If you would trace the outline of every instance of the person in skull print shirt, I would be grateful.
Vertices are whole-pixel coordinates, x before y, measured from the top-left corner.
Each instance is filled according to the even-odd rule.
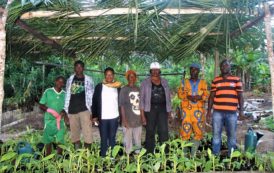
[[[121,109],[122,121],[123,130],[124,138],[124,144],[126,151],[127,155],[135,149],[135,153],[138,153],[140,148],[141,148],[141,142],[142,126],[140,112],[139,106],[140,96],[140,88],[135,85],[137,78],[135,71],[131,70],[130,70],[126,72],[126,79],[128,80],[128,84],[121,89],[119,99],[119,105]],[[134,143],[134,148],[133,145],[133,141]]]

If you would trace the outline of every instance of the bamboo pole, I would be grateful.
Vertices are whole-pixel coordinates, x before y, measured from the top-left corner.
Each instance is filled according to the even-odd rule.
[[[72,12],[68,12],[69,15],[67,15],[68,18],[89,17],[107,16],[110,15],[123,15],[134,14],[142,12],[142,10],[141,9],[131,8],[111,8],[109,9],[104,9],[94,10],[82,11],[78,14]],[[225,9],[219,8],[214,8],[210,10],[206,10],[197,8],[183,8],[178,11],[178,8],[167,8],[160,12],[160,15],[166,15],[187,14],[201,14],[199,13],[208,14],[213,14],[211,13],[218,14],[222,14],[224,10]],[[28,12],[23,14],[20,18],[23,19],[41,18],[46,17],[57,17],[64,14],[61,13],[57,11],[34,11],[32,12]]]
[[[267,45],[268,58],[270,70],[271,78],[271,86],[272,106],[272,110],[274,110],[274,62],[273,57],[274,59],[273,52],[272,34],[271,23],[271,15],[270,11],[269,6],[266,2],[264,5],[265,16],[264,19],[265,29]],[[274,115],[273,113],[273,117],[274,119]]]

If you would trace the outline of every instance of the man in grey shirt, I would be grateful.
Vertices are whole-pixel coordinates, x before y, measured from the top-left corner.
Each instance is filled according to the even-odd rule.
[[[162,143],[168,140],[168,117],[171,112],[171,100],[170,91],[168,86],[168,82],[160,76],[161,73],[160,68],[160,64],[157,62],[153,62],[150,66],[150,76],[142,82],[140,90],[141,95],[140,96],[140,104],[141,116],[143,125],[146,125],[146,132],[145,147],[148,153],[153,153],[155,146],[155,139],[156,129],[159,136],[159,142]]]

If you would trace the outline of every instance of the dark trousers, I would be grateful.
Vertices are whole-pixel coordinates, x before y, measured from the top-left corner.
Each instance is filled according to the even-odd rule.
[[[101,142],[100,147],[101,145],[100,151],[100,155],[104,157],[105,155],[106,157],[106,153],[109,147],[113,148],[115,146],[116,142],[116,134],[118,126],[118,118],[114,118],[116,119],[101,120],[99,126],[99,127]]]
[[[152,106],[150,112],[145,112],[145,114],[147,122],[146,127],[146,131],[145,148],[146,148],[148,153],[152,153],[154,152],[155,144],[155,139],[156,129],[159,137],[159,142],[162,143],[168,140],[168,114],[166,110],[165,106]]]

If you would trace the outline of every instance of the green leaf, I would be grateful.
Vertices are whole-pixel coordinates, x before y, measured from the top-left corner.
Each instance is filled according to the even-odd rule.
[[[70,148],[64,145],[59,145],[57,146],[64,150],[69,151],[70,151]]]
[[[264,170],[262,163],[259,167],[259,171],[264,171]]]
[[[154,155],[156,159],[161,158],[163,156],[159,153],[155,153]]]
[[[16,158],[16,163],[15,161],[14,169],[16,170],[20,163],[23,157],[22,153],[21,155],[18,155],[20,156]]]
[[[188,161],[186,162],[185,163],[186,166],[189,170],[192,166],[192,163]]]
[[[165,153],[166,144],[165,143],[160,146],[160,150],[162,154],[166,154]]]
[[[0,162],[7,161],[13,159],[14,159],[17,154],[16,152],[9,152],[7,153],[1,157],[1,158]]]
[[[250,161],[253,157],[254,159],[254,154],[250,153],[251,152],[246,152],[245,155]]]
[[[206,162],[204,171],[206,172],[212,170],[212,161],[207,161],[209,162]]]
[[[161,164],[161,162],[158,162],[153,166],[154,172],[158,172]]]
[[[240,151],[234,151],[231,155],[232,158],[236,158],[241,156],[242,155]]]
[[[186,143],[182,146],[185,147],[190,147],[194,144],[190,142]]]
[[[142,157],[146,152],[146,149],[142,148],[142,149],[139,154],[138,157]]]
[[[54,152],[53,154],[51,154],[43,158],[41,161],[46,161],[51,159],[55,156]]]
[[[271,159],[271,167],[274,171],[274,158],[272,156]]]
[[[127,165],[125,171],[128,172],[135,172],[137,168],[135,163],[130,163],[132,164]]]
[[[207,152],[209,157],[211,158],[212,156],[212,152],[210,148],[208,148]]]
[[[230,159],[223,159],[222,161],[223,163],[227,163],[230,162]]]
[[[8,166],[4,165],[6,166],[1,166],[0,172],[5,172],[8,168]]]
[[[122,150],[122,147],[117,145],[113,148],[112,153],[112,157],[114,157],[115,158],[120,150],[121,148]]]

